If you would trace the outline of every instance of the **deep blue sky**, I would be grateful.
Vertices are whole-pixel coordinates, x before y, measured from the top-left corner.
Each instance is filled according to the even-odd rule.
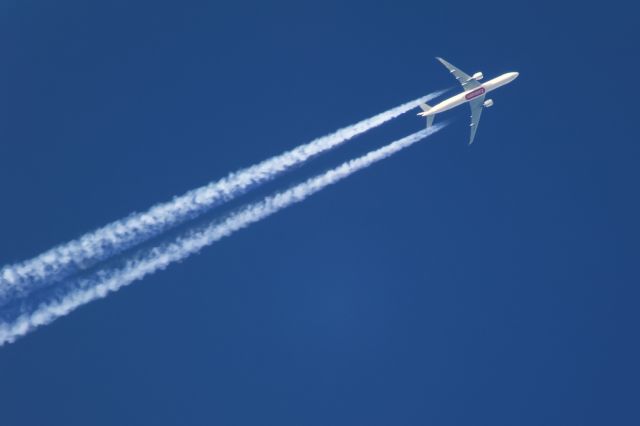
[[[495,106],[484,113],[475,144],[468,148],[468,111],[464,107],[446,114],[454,122],[436,136],[206,250],[199,255],[82,309],[0,350],[0,425],[85,425],[142,424],[165,425],[498,425],[639,424],[638,263],[638,173],[637,11],[614,0],[598,7],[580,2],[317,1],[313,2],[98,1],[6,1],[0,7],[0,190],[0,265],[22,260],[94,228],[412,98],[457,83],[433,57],[442,56],[469,73],[481,70],[488,76],[516,70],[521,78],[494,94]],[[424,123],[410,114],[302,168],[262,190],[269,193],[420,128]]]

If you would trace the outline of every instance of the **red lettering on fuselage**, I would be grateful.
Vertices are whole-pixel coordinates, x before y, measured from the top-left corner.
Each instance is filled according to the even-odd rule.
[[[470,100],[476,97],[483,95],[485,93],[485,89],[484,87],[480,87],[466,94],[465,97],[466,100]]]

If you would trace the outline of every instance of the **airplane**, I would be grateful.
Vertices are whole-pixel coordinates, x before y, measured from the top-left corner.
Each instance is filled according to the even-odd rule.
[[[426,117],[427,121],[427,128],[431,126],[436,114],[443,112],[465,103],[469,103],[471,110],[471,132],[469,145],[473,143],[483,108],[491,107],[494,103],[491,99],[485,100],[485,95],[489,92],[509,83],[519,76],[519,72],[509,72],[497,77],[482,84],[478,82],[484,78],[482,72],[477,72],[471,76],[468,75],[456,67],[439,57],[435,58],[442,63],[455,77],[462,85],[464,91],[461,93],[443,101],[434,106],[430,106],[425,103],[420,104],[422,111],[417,115]]]

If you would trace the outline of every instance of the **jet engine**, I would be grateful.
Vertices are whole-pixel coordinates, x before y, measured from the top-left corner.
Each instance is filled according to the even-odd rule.
[[[472,79],[478,81],[483,79],[483,73],[481,72],[475,72],[477,73],[473,74]]]
[[[485,100],[483,104],[484,107],[488,108],[494,105],[494,103],[492,99],[487,99],[489,100]]]

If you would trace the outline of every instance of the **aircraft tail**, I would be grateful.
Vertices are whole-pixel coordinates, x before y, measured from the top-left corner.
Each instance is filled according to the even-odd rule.
[[[435,116],[435,114],[431,115],[426,116],[426,121],[427,119],[426,126],[427,128],[431,127],[433,123]],[[432,108],[432,107],[425,103],[421,103],[420,105],[419,103],[420,108],[422,109],[424,113],[428,113]]]

